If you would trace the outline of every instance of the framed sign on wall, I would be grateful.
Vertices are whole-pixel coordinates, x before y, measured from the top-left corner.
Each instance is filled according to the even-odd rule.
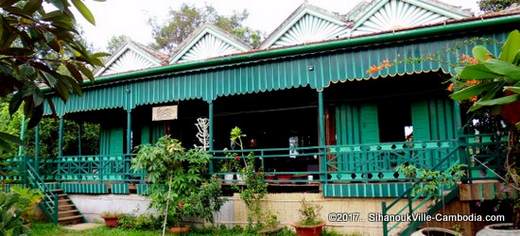
[[[176,105],[170,105],[172,106],[167,106],[153,107],[152,110],[152,121],[161,121],[172,120],[176,120],[178,116],[178,106]]]

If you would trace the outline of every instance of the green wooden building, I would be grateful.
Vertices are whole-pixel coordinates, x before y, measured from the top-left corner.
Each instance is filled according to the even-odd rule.
[[[296,10],[257,48],[253,48],[214,26],[206,25],[195,32],[178,47],[174,55],[163,55],[131,41],[119,49],[96,74],[96,81],[85,81],[83,96],[73,96],[65,103],[50,93],[60,123],[58,144],[61,151],[63,132],[74,132],[63,128],[63,120],[97,123],[101,126],[99,153],[92,155],[60,153],[54,158],[41,158],[35,153],[36,170],[50,189],[58,185],[67,193],[103,194],[107,193],[124,194],[135,191],[145,195],[147,188],[144,174],[130,171],[130,162],[138,145],[153,142],[166,133],[178,139],[187,147],[199,144],[195,136],[197,118],[208,118],[209,150],[214,156],[210,170],[223,178],[223,184],[240,184],[239,178],[224,180],[230,174],[221,170],[225,149],[230,149],[229,136],[230,129],[238,125],[246,135],[246,153],[253,152],[265,171],[267,180],[274,189],[310,189],[332,198],[365,197],[383,197],[402,198],[414,183],[395,170],[398,165],[409,162],[430,169],[444,169],[457,163],[467,162],[477,149],[483,153],[491,138],[462,129],[466,119],[464,107],[449,98],[446,81],[453,72],[453,65],[460,63],[462,55],[470,55],[473,45],[485,44],[493,54],[498,52],[508,33],[520,27],[520,16],[517,11],[488,14],[475,17],[466,11],[437,2],[422,0],[383,0],[363,3],[344,16],[305,4]],[[472,179],[494,179],[494,175],[480,166],[470,163]],[[501,156],[490,156],[493,164]],[[48,106],[44,114],[53,115]]]

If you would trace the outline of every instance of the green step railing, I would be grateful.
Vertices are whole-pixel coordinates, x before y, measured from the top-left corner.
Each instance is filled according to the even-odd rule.
[[[485,134],[479,135],[469,135],[461,136],[457,147],[450,152],[431,169],[434,170],[445,170],[458,163],[466,165],[466,175],[465,180],[470,183],[474,180],[489,179],[496,179],[496,176],[488,173],[481,175],[475,173],[484,171],[478,163],[474,163],[474,158],[487,164],[487,167],[499,172],[502,165],[505,154],[506,143],[503,137]],[[434,196],[413,196],[412,190],[423,182],[418,179],[410,188],[389,204],[382,202],[382,215],[395,214],[413,214],[417,212],[424,212],[425,214],[432,215],[439,211],[446,204],[458,197],[459,191],[458,186],[439,186],[447,190],[443,192],[440,200],[428,206]],[[405,222],[389,222],[383,221],[383,236],[391,235],[393,231],[397,230],[399,225]],[[411,222],[398,234],[406,236],[411,234],[419,228],[424,222],[416,221],[418,222]],[[406,205],[399,207],[398,203],[403,200],[406,200]]]
[[[40,207],[45,214],[49,217],[54,224],[58,224],[58,198],[57,194],[52,191],[45,183],[44,181],[29,161],[24,157],[23,165],[26,174],[24,178],[27,185],[33,188],[38,189],[42,192],[43,196],[42,200],[40,203]]]
[[[418,212],[425,212],[429,214],[432,214],[436,212],[429,212],[432,207],[428,205],[434,199],[434,195],[430,194],[425,196],[414,194],[413,189],[422,184],[422,180],[417,180],[411,187],[397,198],[387,205],[386,202],[382,202],[382,215],[384,220],[387,215],[412,215]],[[438,162],[431,170],[445,170],[446,163],[451,163],[454,165],[460,163],[460,151],[465,147],[461,145],[451,150],[440,162]],[[398,227],[405,222],[400,221],[396,222],[390,222],[383,220],[383,235],[385,236],[392,235],[392,231],[398,230]],[[408,236],[419,227],[422,222],[410,222],[402,232],[398,235]],[[456,186],[438,186],[442,189],[446,189],[451,193]],[[403,207],[397,204],[403,200],[407,200]],[[442,192],[442,198],[448,196]],[[445,198],[439,202],[447,202]],[[433,204],[439,203],[437,201]]]

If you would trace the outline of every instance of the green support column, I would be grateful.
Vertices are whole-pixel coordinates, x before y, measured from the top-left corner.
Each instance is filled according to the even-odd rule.
[[[63,117],[60,117],[59,120],[58,137],[58,156],[61,157],[63,156],[63,137],[64,125],[64,121]]]
[[[78,125],[78,138],[77,136],[78,142],[78,155],[82,156],[82,141],[81,137],[82,137],[83,124],[81,121]]]
[[[20,137],[19,135],[20,142],[17,155],[20,160],[19,165],[20,170],[20,174],[22,178],[22,182],[25,187],[28,183],[27,176],[27,174],[21,174],[27,170],[27,163],[28,159],[27,158],[24,154],[25,137],[26,125],[26,121],[25,116],[23,116],[20,127]]]
[[[126,152],[127,154],[131,154],[132,150],[131,135],[131,127],[132,123],[131,110],[127,110],[127,120],[126,137],[126,145],[127,143]]]
[[[319,142],[320,150],[324,153],[320,156],[319,167],[319,171],[321,172],[320,177],[321,182],[323,183],[327,181],[327,173],[326,175],[327,167],[326,153],[325,144],[326,146],[325,139],[325,130],[324,109],[324,101],[323,92],[322,90],[318,90],[318,114],[319,136]]]
[[[458,141],[457,144],[459,149],[457,153],[458,157],[459,163],[464,163],[466,164],[468,168],[466,168],[466,177],[468,182],[470,183],[472,182],[471,171],[471,161],[469,155],[467,155],[466,150],[466,140],[464,136],[464,132],[463,128],[462,121],[460,106],[459,102],[455,101],[453,101],[454,111],[454,124],[456,128],[456,137]]]
[[[18,156],[22,156],[24,155],[25,147],[24,148],[25,142],[24,143],[25,139],[26,125],[26,120],[24,115],[23,117],[20,126],[20,134],[19,138],[21,141],[21,142],[18,148]]]
[[[213,149],[213,121],[214,117],[213,110],[213,103],[211,100],[208,105],[208,136],[209,142],[208,146],[209,151],[212,151]],[[211,159],[208,166],[209,173],[212,174],[214,170],[213,169],[213,162]]]
[[[463,133],[462,127],[462,123],[461,118],[462,120],[461,114],[460,105],[457,101],[453,101],[454,111],[454,124],[458,132],[457,131],[457,135],[459,135]]]
[[[37,173],[39,174],[39,161],[40,143],[40,138],[39,129],[39,125],[37,125],[34,130],[35,135],[34,140],[34,167]]]

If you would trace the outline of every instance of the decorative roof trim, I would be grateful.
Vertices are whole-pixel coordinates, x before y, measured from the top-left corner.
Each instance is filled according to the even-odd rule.
[[[177,62],[194,46],[207,34],[210,34],[238,49],[240,51],[247,51],[251,50],[251,47],[234,36],[215,26],[210,24],[206,24],[195,31],[177,47],[177,49],[169,63],[173,64]]]
[[[448,5],[435,1],[435,6],[432,2],[428,2],[421,0],[397,0],[413,5],[449,18],[456,19],[460,19],[472,16],[472,14],[461,10],[457,10],[456,7],[452,7],[448,8]],[[356,6],[354,11],[359,11],[348,18],[354,22],[354,26],[353,24],[352,31],[353,31],[363,25],[367,21],[384,6],[393,0],[374,0],[371,2],[362,2]],[[362,9],[363,7],[367,7],[363,10]]]
[[[161,66],[161,59],[158,58],[147,51],[142,49],[138,44],[130,40],[123,45],[118,48],[115,53],[113,53],[109,60],[105,63],[105,66],[97,70],[94,74],[95,78],[101,76],[119,59],[128,51],[133,51],[141,56],[145,58],[153,64],[157,66]]]
[[[282,24],[277,27],[262,43],[260,46],[261,49],[269,48],[274,44],[289,30],[303,17],[307,14],[314,16],[341,26],[346,26],[346,22],[340,17],[322,8],[317,7],[306,3],[303,3],[284,20]]]

